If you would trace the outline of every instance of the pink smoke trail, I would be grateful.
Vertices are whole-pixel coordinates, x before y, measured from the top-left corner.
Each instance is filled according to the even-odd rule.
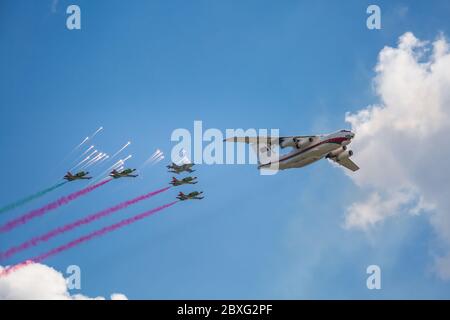
[[[112,214],[118,211],[126,208],[139,202],[150,198],[160,193],[167,191],[171,187],[167,187],[150,192],[130,200],[125,201],[112,207],[108,208],[86,217],[60,227],[53,229],[55,230],[50,231],[43,235],[35,237],[17,246],[11,248],[2,253],[0,251],[0,260],[6,259],[24,250],[37,245],[41,242],[47,241],[54,237],[74,229],[83,225],[88,224],[102,218]]]
[[[107,234],[116,230],[134,223],[139,221],[152,215],[160,211],[170,207],[177,203],[179,201],[174,201],[169,203],[145,212],[123,220],[117,223],[110,225],[86,235],[55,248],[45,253],[16,265],[3,269],[0,273],[0,277],[5,276],[26,266],[33,263],[39,263],[53,256],[73,248],[85,242],[89,241],[93,239]]]
[[[33,210],[27,213],[0,226],[0,233],[4,233],[10,231],[20,225],[27,223],[28,221],[45,214],[60,207],[61,206],[67,204],[81,196],[85,195],[111,181],[111,179],[108,179],[87,187],[71,194],[67,196],[62,197],[57,200],[46,205],[38,209]]]

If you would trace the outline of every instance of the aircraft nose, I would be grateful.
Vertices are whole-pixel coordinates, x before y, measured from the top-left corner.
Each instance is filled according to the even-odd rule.
[[[355,135],[353,132],[349,132],[346,136],[347,138],[352,139],[356,136]]]

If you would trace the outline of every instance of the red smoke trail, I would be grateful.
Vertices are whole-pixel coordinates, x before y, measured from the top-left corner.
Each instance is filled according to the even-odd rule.
[[[102,186],[112,180],[110,179],[99,182],[99,183],[85,188],[71,194],[67,196],[61,197],[61,198],[38,209],[33,210],[17,218],[10,221],[5,224],[0,226],[0,233],[8,232],[13,229],[19,225],[27,223],[30,220],[43,215],[50,211],[58,208],[63,205],[67,204],[81,196],[85,195],[89,193],[97,188]]]
[[[145,212],[123,220],[117,223],[110,225],[86,235],[62,245],[34,258],[13,266],[3,269],[0,273],[0,277],[5,276],[21,268],[33,263],[39,263],[48,258],[68,250],[92,239],[99,237],[136,222],[148,217],[177,203],[178,201],[172,202]]]
[[[40,242],[44,242],[54,237],[74,229],[80,226],[90,223],[114,213],[118,211],[126,208],[129,206],[152,197],[167,190],[171,187],[167,187],[140,196],[130,200],[125,201],[119,204],[112,207],[108,208],[86,217],[65,225],[57,228],[43,235],[35,237],[17,246],[11,248],[2,253],[0,251],[0,260],[3,260],[9,258],[15,254],[24,250],[30,247],[38,245]]]

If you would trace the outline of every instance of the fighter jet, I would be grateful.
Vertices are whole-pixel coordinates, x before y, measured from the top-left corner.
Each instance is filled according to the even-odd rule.
[[[193,173],[195,170],[190,169],[195,165],[192,163],[178,165],[172,162],[172,164],[167,166],[166,166],[169,170],[168,172],[179,174],[183,172]]]
[[[341,130],[334,133],[321,135],[303,136],[273,137],[268,136],[250,137],[233,137],[223,140],[227,142],[242,142],[251,144],[258,154],[260,160],[262,154],[266,160],[265,162],[259,160],[258,169],[281,170],[293,168],[299,168],[317,161],[321,159],[326,158],[337,163],[352,171],[356,171],[360,169],[350,158],[353,154],[353,150],[347,150],[347,146],[355,136],[353,132],[346,130]],[[291,151],[284,154],[278,154],[271,148],[277,144],[281,149],[289,147]]]
[[[72,173],[68,172],[67,173],[64,177],[65,180],[70,181],[85,179],[90,179],[93,177],[88,177],[89,172],[80,171],[74,175]]]
[[[196,177],[192,177],[188,176],[190,177],[186,177],[180,180],[176,179],[178,178],[173,177],[171,182],[169,183],[172,184],[174,186],[179,186],[185,184],[196,184],[197,182],[198,181],[194,181],[198,178]]]
[[[134,178],[138,176],[139,175],[132,175],[131,173],[137,170],[135,169],[127,169],[120,171],[120,172],[114,169],[109,175],[110,176],[115,179],[121,178],[124,177],[132,177]]]
[[[180,200],[181,201],[190,200],[194,199],[199,200],[203,199],[205,197],[200,197],[201,194],[203,194],[203,192],[194,191],[186,195],[182,192],[180,192],[176,198]]]

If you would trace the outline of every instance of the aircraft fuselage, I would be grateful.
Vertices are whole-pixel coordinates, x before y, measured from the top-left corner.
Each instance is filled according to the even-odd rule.
[[[270,163],[260,165],[259,168],[270,169],[277,169],[282,170],[292,168],[300,168],[326,157],[331,152],[349,144],[354,136],[353,132],[345,131],[343,132],[338,132],[327,135],[319,136],[308,144],[299,148],[294,148],[293,151],[283,155],[280,155],[278,161],[274,161]]]

